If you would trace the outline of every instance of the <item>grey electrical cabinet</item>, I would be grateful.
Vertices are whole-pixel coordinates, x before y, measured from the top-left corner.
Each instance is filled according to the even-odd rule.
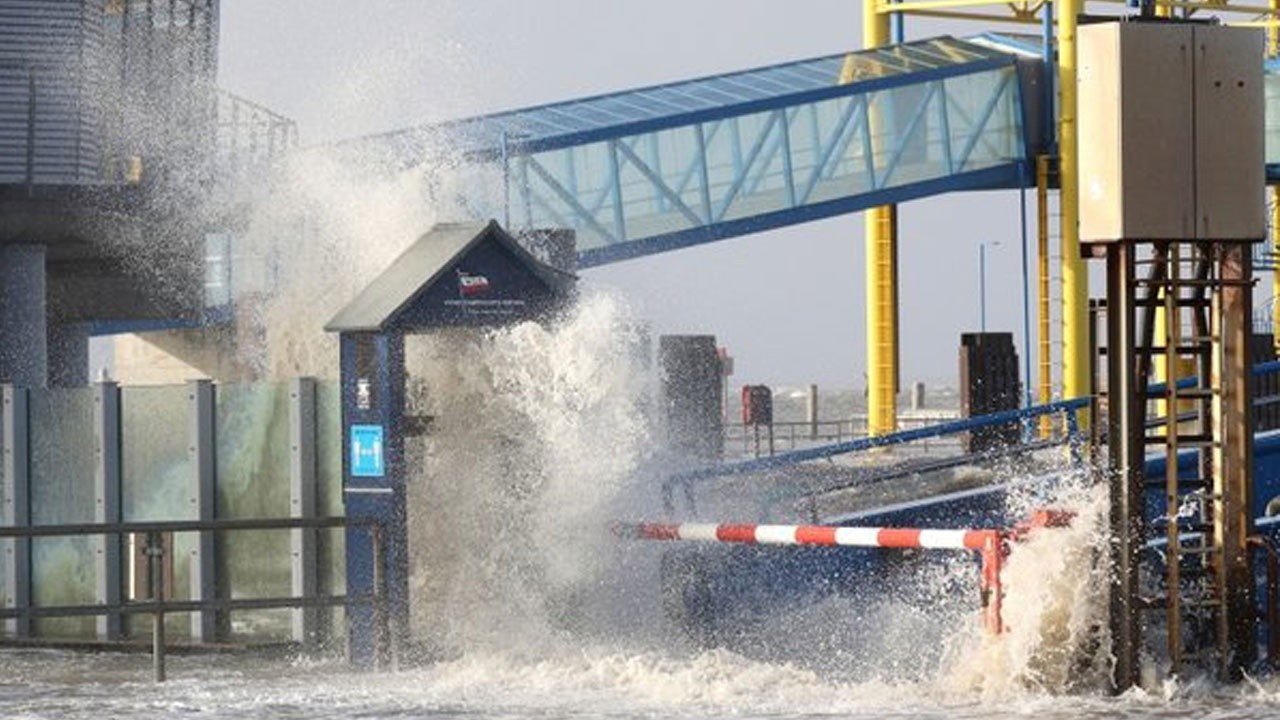
[[[1086,242],[1169,239],[1232,240],[1260,239],[1265,235],[1263,37],[1259,29],[1167,22],[1107,22],[1079,27],[1079,132],[1080,238]]]

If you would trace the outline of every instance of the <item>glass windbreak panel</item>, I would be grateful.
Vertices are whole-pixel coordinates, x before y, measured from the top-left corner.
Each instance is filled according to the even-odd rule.
[[[1264,77],[1265,125],[1265,157],[1268,164],[1280,163],[1280,71],[1267,73]]]
[[[30,468],[31,472],[31,518],[34,525],[89,523],[94,522],[94,463],[93,392],[90,388],[29,391]],[[32,599],[36,606],[80,605],[95,603],[96,594],[95,555],[101,539],[97,536],[72,536],[32,539]],[[95,633],[94,617],[74,618],[40,618],[34,622],[36,635],[49,637],[90,637]]]
[[[187,389],[183,386],[123,387],[121,401],[122,431],[122,512],[126,521],[194,519],[190,504],[192,480],[191,462],[188,451],[189,405]]]
[[[281,383],[218,385],[216,397],[216,419],[217,515],[224,518],[285,518],[290,512],[290,448],[289,385]],[[231,598],[284,597],[291,594],[291,551],[289,530],[234,531],[222,535],[222,559]],[[251,636],[257,639],[288,636],[290,610],[241,611],[231,615],[232,636]]]
[[[342,444],[340,392],[337,382],[325,381],[317,384],[316,403],[316,450],[319,493],[317,500],[317,513],[326,516],[340,516],[345,514],[342,493]],[[317,531],[318,590],[322,594],[341,594],[345,592],[345,531],[340,528]],[[343,610],[339,607],[321,613],[321,617],[327,617],[331,631],[343,627]]]
[[[125,521],[195,519],[191,503],[193,472],[188,450],[188,434],[190,422],[190,403],[186,386],[122,387],[121,398],[122,467],[122,512]],[[190,572],[189,559],[195,546],[195,537],[188,532],[174,537],[173,583],[166,596],[183,601],[190,598]],[[189,615],[176,613],[166,617],[166,631],[176,637],[188,637],[190,633]],[[127,618],[128,633],[136,637],[143,637],[150,632],[150,617]]]

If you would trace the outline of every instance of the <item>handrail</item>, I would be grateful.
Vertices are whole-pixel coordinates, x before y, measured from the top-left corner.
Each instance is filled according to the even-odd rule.
[[[1068,434],[1076,433],[1073,411],[1090,406],[1091,398],[1083,397],[969,418],[889,434],[782,453],[770,457],[698,468],[672,475],[664,484],[663,491],[668,494],[674,484],[712,478],[759,472],[810,460],[823,459],[839,455],[912,442],[933,437],[969,431],[1057,413],[1065,413],[1068,418]],[[1280,372],[1280,360],[1255,364],[1251,374],[1256,377]],[[1198,382],[1198,377],[1182,378],[1176,384],[1181,389],[1192,387]],[[1167,386],[1163,383],[1149,385],[1149,392],[1162,392]]]
[[[0,608],[0,618],[76,617],[121,614],[153,614],[152,637],[154,680],[159,683],[166,679],[164,617],[166,613],[183,612],[332,607],[354,603],[371,605],[374,615],[374,651],[380,665],[387,661],[394,668],[398,662],[400,630],[392,631],[389,625],[388,596],[383,568],[387,552],[382,523],[371,517],[328,516],[292,518],[260,518],[100,523],[84,523],[14,526],[0,526],[0,539],[93,535],[109,536],[139,534],[147,536],[142,550],[146,556],[153,597],[150,601],[106,603],[87,605],[31,606]],[[166,600],[165,595],[165,573],[162,568],[165,543],[161,536],[166,533],[342,528],[363,527],[370,533],[373,571],[373,589],[366,593],[257,598],[216,598],[193,600]]]
[[[1076,398],[1025,408],[952,421],[899,432],[777,454],[769,457],[700,468],[671,475],[663,481],[661,488],[662,501],[669,512],[674,509],[674,495],[676,486],[682,486],[691,505],[693,484],[698,481],[764,471],[808,461],[877,448],[897,445],[940,436],[1006,424],[1062,412],[1066,418],[1067,440],[1071,441],[1078,435],[1079,429],[1075,411],[1085,408],[1091,403],[1091,398]]]
[[[822,459],[849,453],[907,443],[929,438],[1011,423],[1050,414],[1065,413],[1072,417],[1071,411],[1085,408],[1091,402],[1089,398],[1076,398],[1052,403],[957,420],[905,431],[783,453],[770,457],[696,469],[673,475],[668,482],[682,482],[757,472],[811,460]]]
[[[364,527],[378,525],[377,521],[371,518],[347,518],[342,516],[307,518],[263,518],[198,520],[188,521],[139,521],[115,523],[94,523],[31,525],[19,527],[0,526],[0,538],[44,537],[81,535],[183,532],[261,530],[312,529],[333,528],[349,526]]]

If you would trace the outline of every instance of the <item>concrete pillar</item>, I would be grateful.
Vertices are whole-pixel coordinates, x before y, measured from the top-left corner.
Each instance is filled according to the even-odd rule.
[[[45,259],[46,247],[39,245],[1,245],[0,250],[0,383],[7,382],[19,387],[45,387],[47,378],[47,342],[46,333],[47,313]]]
[[[48,386],[58,388],[74,388],[87,387],[89,383],[89,325],[85,323],[58,323],[49,325],[47,338],[48,368]]]

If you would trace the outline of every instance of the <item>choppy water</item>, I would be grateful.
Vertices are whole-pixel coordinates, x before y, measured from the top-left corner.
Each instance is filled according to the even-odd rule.
[[[426,668],[381,675],[346,672],[339,664],[256,660],[228,656],[171,658],[171,681],[160,686],[149,682],[149,659],[144,655],[84,655],[55,651],[7,650],[0,654],[0,717],[12,720],[55,718],[74,720],[185,718],[511,718],[797,718],[862,717],[991,719],[1008,717],[1065,718],[1270,718],[1280,715],[1280,681],[1265,680],[1230,688],[1169,686],[1157,692],[1133,692],[1117,699],[1095,694],[1065,696],[1025,693],[994,699],[948,691],[927,683],[839,682],[788,665],[757,663],[719,650],[688,657],[585,651],[555,660],[529,661],[501,654],[472,656]]]

